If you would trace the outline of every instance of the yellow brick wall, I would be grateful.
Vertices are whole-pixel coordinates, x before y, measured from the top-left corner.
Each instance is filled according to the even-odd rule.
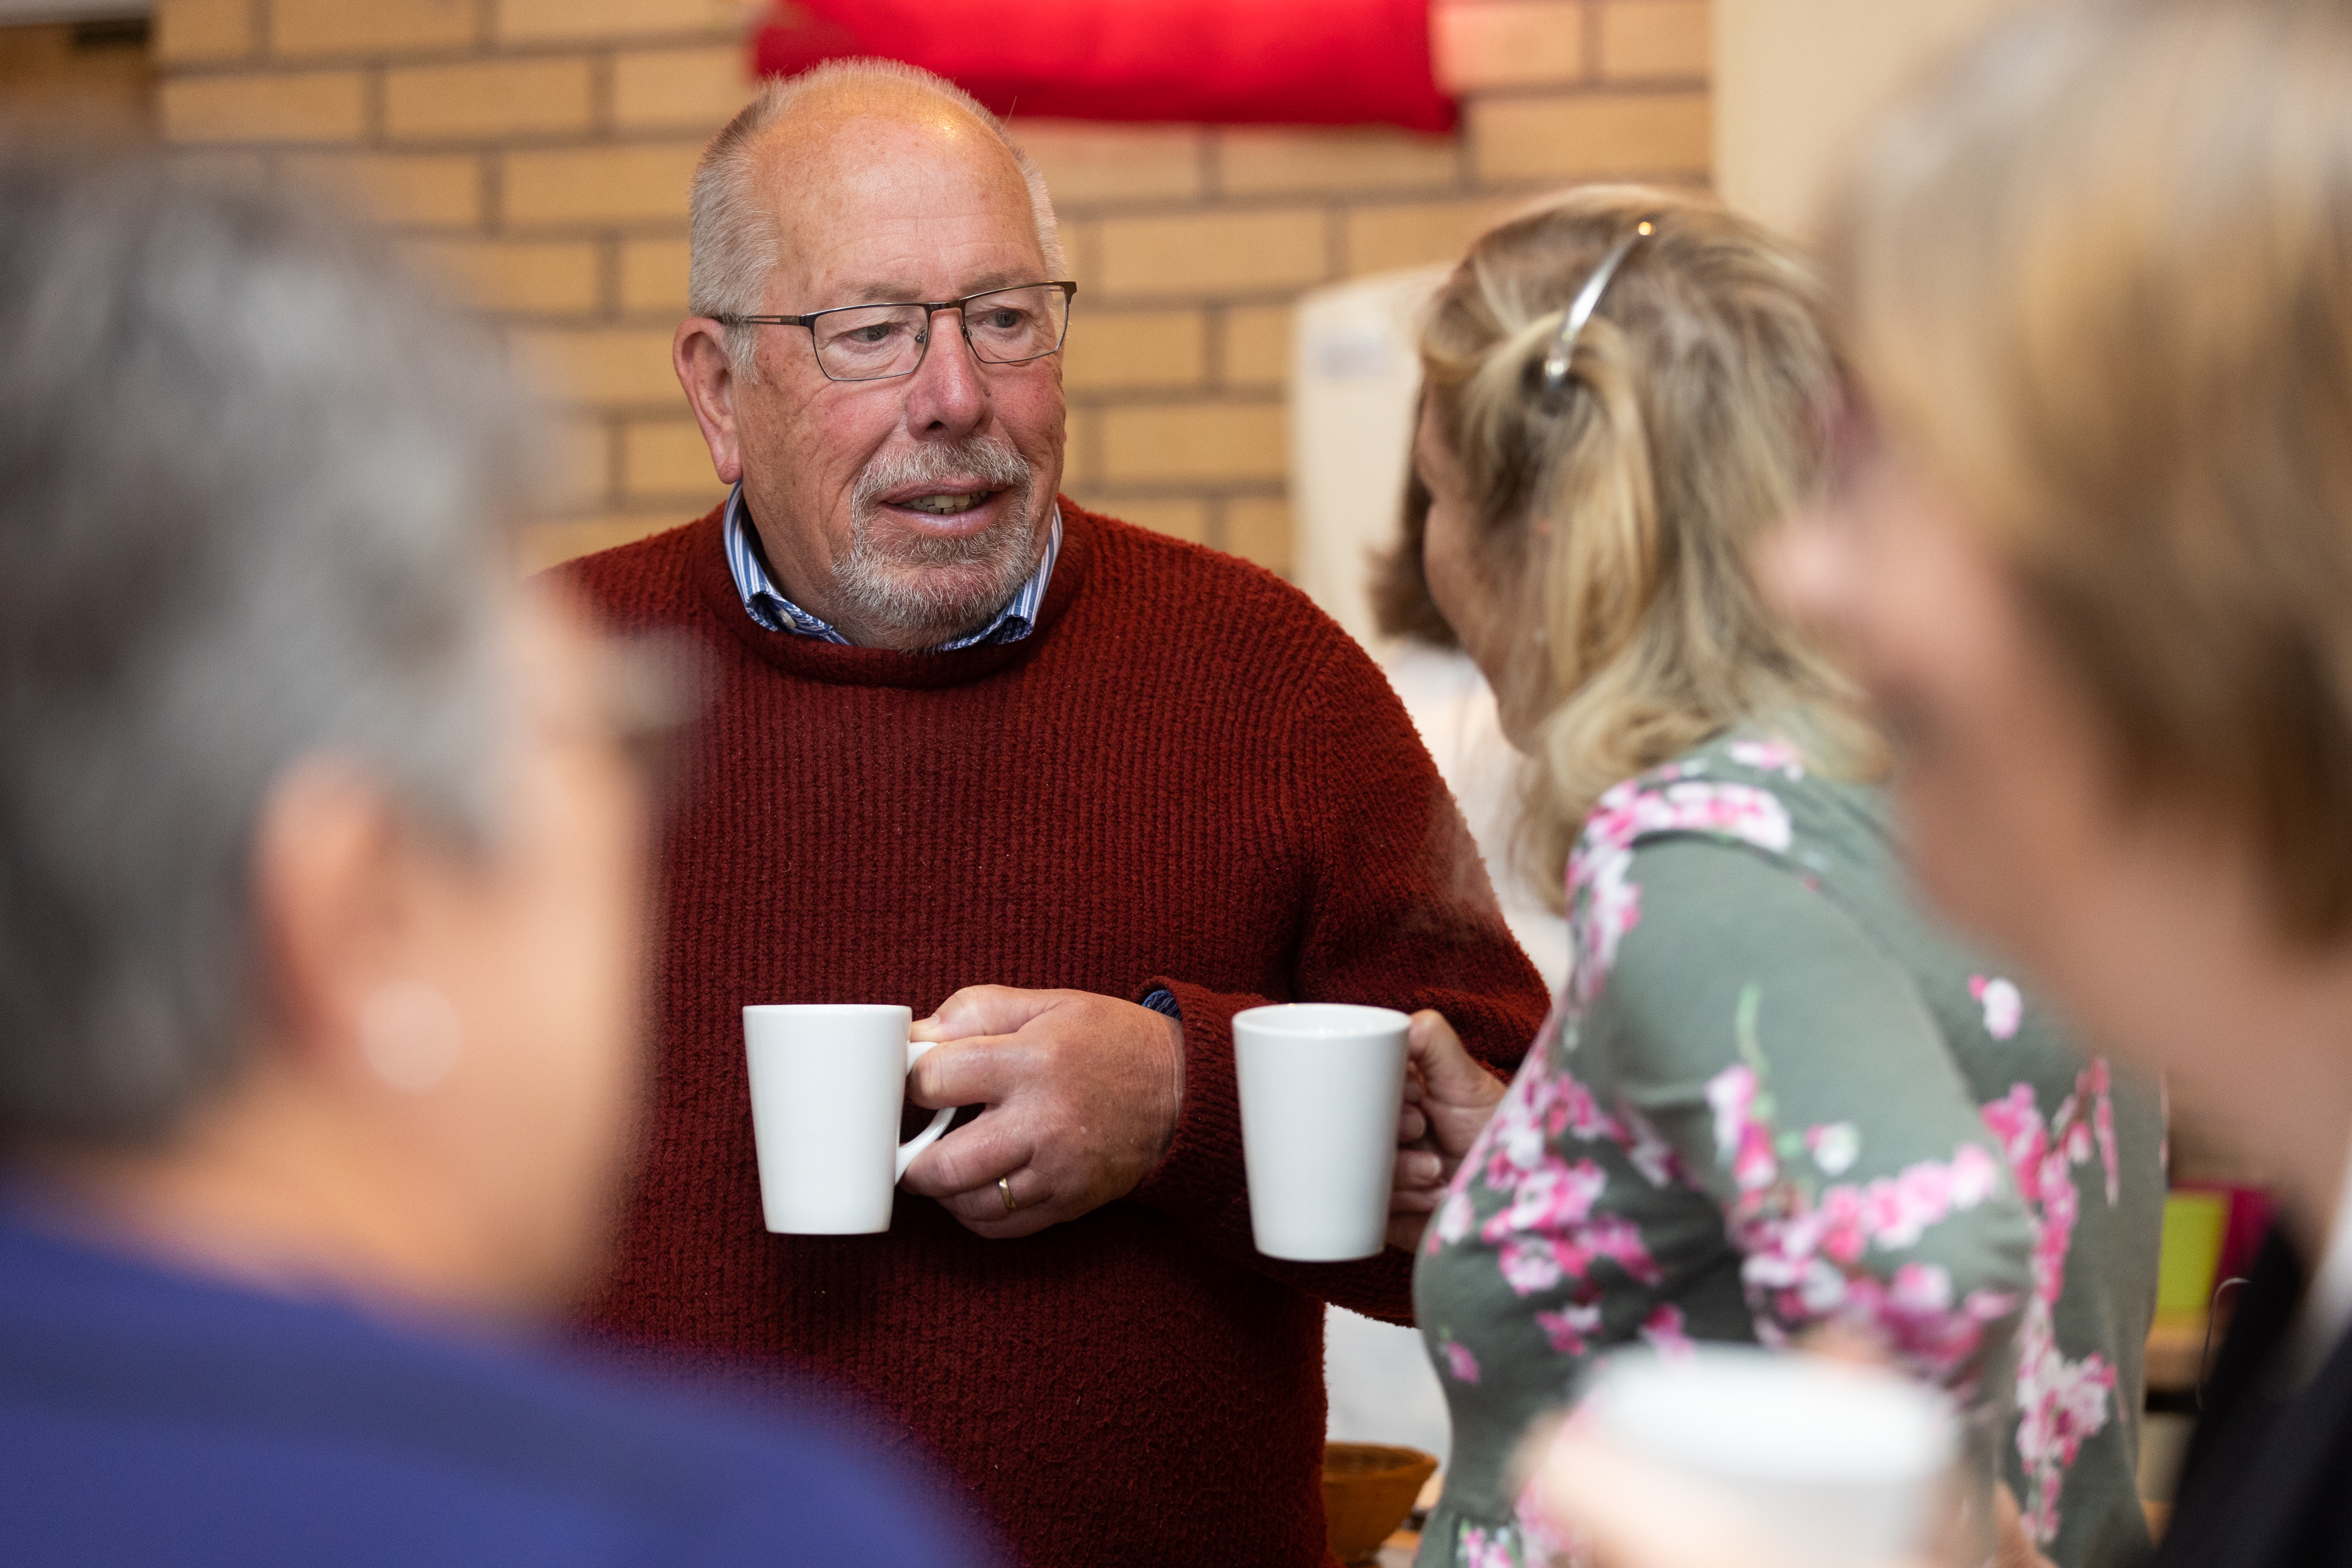
[[[699,512],[720,494],[668,367],[668,337],[684,304],[686,181],[701,143],[749,94],[740,36],[760,7],[739,0],[160,0],[156,30],[162,133],[207,165],[261,181],[308,183],[355,199],[508,333],[517,357],[559,402],[562,484],[532,548],[541,562],[637,537]],[[1432,18],[1442,78],[1464,98],[1462,131],[1444,140],[1390,132],[1014,124],[1053,185],[1080,296],[1065,370],[1072,415],[1066,489],[1085,503],[1286,569],[1289,557],[1285,403],[1292,300],[1307,288],[1366,273],[1444,259],[1498,214],[1559,184],[1621,175],[1702,184],[1709,177],[1708,0],[1442,0]]]

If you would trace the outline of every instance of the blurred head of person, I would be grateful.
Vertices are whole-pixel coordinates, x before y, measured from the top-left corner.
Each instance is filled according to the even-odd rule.
[[[2352,1014],[2352,10],[2326,0],[2141,0],[2033,11],[1995,31],[1895,112],[1857,164],[1831,226],[1833,292],[1858,384],[1837,495],[1781,553],[1781,581],[1841,635],[1895,735],[1897,795],[1921,879],[1945,910],[2020,961],[2096,1038],[2132,1051],[2293,1163],[2299,1130],[2323,1129],[2305,1188],[2333,1194],[2352,1096],[2342,1031]]]
[[[722,482],[740,483],[761,546],[795,601],[862,647],[926,647],[988,621],[1037,566],[1048,541],[1066,441],[1059,349],[1066,321],[1068,273],[1045,181],[992,114],[945,79],[898,62],[850,59],[772,83],[710,142],[693,182],[689,318],[676,330],[673,359]],[[747,319],[824,313],[803,326]],[[937,301],[968,301],[962,310],[902,309]]]
[[[0,148],[0,1153],[19,1199],[133,1247],[240,1280],[499,1313],[553,1303],[593,1261],[623,1157],[635,1079],[644,799],[612,720],[597,650],[563,612],[520,587],[511,527],[525,501],[531,428],[495,348],[409,280],[376,237],[280,196],[199,187],[148,161]]]
[[[1531,761],[1523,830],[1535,871],[1556,906],[1569,849],[1592,804],[1608,789],[1737,724],[1764,725],[1799,743],[1825,772],[1867,775],[1879,763],[1845,682],[1767,601],[1750,574],[1749,548],[1817,483],[1823,447],[1821,412],[1839,383],[1817,280],[1791,248],[1759,226],[1698,196],[1641,186],[1580,188],[1485,234],[1439,290],[1421,335],[1423,383],[1402,549],[1386,563],[1374,591],[1385,631],[1462,645],[1494,687],[1505,732]],[[1562,365],[1557,354],[1570,310],[1616,247],[1630,240]]]

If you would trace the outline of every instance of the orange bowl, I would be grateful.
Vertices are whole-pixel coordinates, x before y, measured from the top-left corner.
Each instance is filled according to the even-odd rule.
[[[1373,1563],[1382,1543],[1405,1522],[1423,1485],[1438,1467],[1435,1458],[1412,1448],[1349,1443],[1330,1443],[1327,1445],[1322,1480],[1328,1542],[1333,1552],[1346,1564]]]

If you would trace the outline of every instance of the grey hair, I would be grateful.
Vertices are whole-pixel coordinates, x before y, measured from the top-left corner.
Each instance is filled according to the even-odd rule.
[[[275,780],[306,756],[339,756],[365,770],[409,816],[464,844],[490,833],[509,685],[502,628],[516,517],[528,498],[516,450],[533,430],[492,346],[390,261],[380,237],[284,196],[200,185],[148,157],[0,146],[0,1145],[137,1142],[170,1133],[202,1098],[233,1082],[267,998],[253,921],[251,866],[257,819]]]
[[[697,316],[723,317],[761,313],[767,280],[782,262],[776,223],[753,191],[759,135],[813,91],[846,86],[875,86],[938,99],[974,117],[995,135],[1012,156],[1027,187],[1037,242],[1050,278],[1066,279],[1069,270],[1044,174],[1012,138],[1003,121],[948,79],[904,62],[876,58],[830,60],[793,77],[772,79],[708,144],[691,184],[689,312]],[[757,384],[756,327],[730,322],[723,344],[734,374]]]

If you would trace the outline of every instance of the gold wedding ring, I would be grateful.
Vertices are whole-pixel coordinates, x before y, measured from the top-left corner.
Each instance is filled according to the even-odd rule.
[[[1009,1174],[999,1178],[997,1184],[1006,1212],[1009,1215],[1017,1209],[1018,1204],[1011,1192]]]

